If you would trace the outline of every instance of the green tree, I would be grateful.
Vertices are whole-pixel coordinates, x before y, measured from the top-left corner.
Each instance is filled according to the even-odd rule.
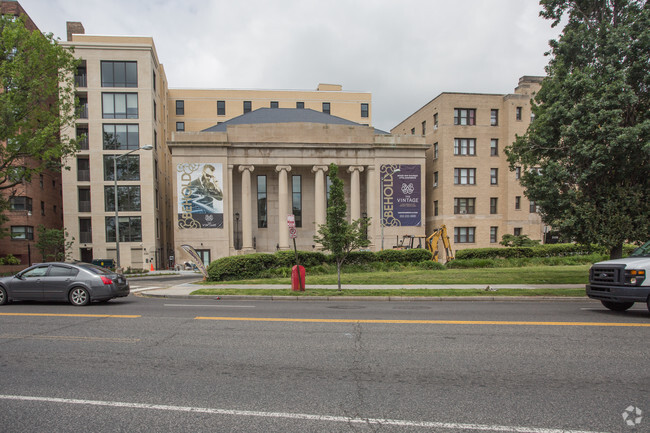
[[[503,234],[500,244],[507,247],[531,247],[536,246],[540,244],[540,240],[533,240],[528,237],[528,235],[520,235],[516,236],[511,234]]]
[[[34,246],[41,252],[42,260],[45,261],[64,261],[70,257],[72,244],[74,243],[74,238],[68,241],[69,234],[65,230],[57,229],[46,229],[43,225],[39,225],[37,228],[38,239]]]
[[[320,225],[318,231],[318,235],[314,236],[314,240],[322,245],[324,249],[330,251],[335,258],[337,266],[338,284],[338,290],[341,290],[341,268],[345,260],[351,251],[370,245],[365,235],[369,223],[368,218],[361,218],[350,223],[347,220],[347,207],[345,201],[343,181],[338,178],[338,166],[332,162],[329,167],[329,177],[331,185],[329,192],[329,205],[327,209],[327,213],[326,224]]]
[[[526,196],[539,205],[543,221],[562,235],[581,243],[594,243],[606,246],[612,258],[620,257],[624,241],[640,242],[650,238],[650,82],[650,7],[645,0],[542,0],[540,15],[552,21],[552,26],[558,25],[564,17],[566,24],[559,39],[550,41],[550,61],[546,69],[547,75],[533,101],[534,118],[526,134],[506,150],[511,168],[523,166],[522,184],[526,189]]]
[[[61,168],[63,158],[74,153],[77,149],[76,139],[61,136],[61,128],[72,127],[75,118],[74,75],[77,63],[70,51],[57,44],[52,35],[26,29],[24,17],[0,16],[0,226],[3,221],[3,212],[7,207],[7,198],[18,184],[31,181],[32,177],[48,169],[57,170]],[[6,235],[6,231],[0,231],[0,236]]]

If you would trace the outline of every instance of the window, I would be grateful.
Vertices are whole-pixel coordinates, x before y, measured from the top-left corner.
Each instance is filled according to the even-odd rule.
[[[493,185],[498,185],[498,168],[491,168],[490,171],[490,184]]]
[[[516,210],[520,210],[521,208],[521,196],[516,196],[515,199],[515,208]]]
[[[75,86],[80,87],[87,87],[87,74],[86,63],[84,59],[78,67],[77,65],[77,67],[74,79],[75,81]]]
[[[89,112],[88,107],[88,99],[87,97],[83,97],[79,97],[78,117],[84,119],[88,119]]]
[[[137,70],[137,62],[133,61],[101,61],[101,71],[102,87],[138,87]]]
[[[141,211],[141,199],[140,186],[134,186],[130,185],[128,186],[118,186],[117,190],[118,194],[118,211]],[[105,212],[115,212],[115,207],[114,186],[104,186]]]
[[[475,125],[476,113],[476,109],[456,108],[454,111],[454,125],[468,125],[472,126]]]
[[[472,156],[476,155],[476,139],[472,138],[454,138],[454,155],[463,156],[472,155]]]
[[[155,101],[153,101],[153,118],[155,122],[157,119],[157,105]]]
[[[454,168],[454,183],[457,185],[475,185],[476,170],[475,168]]]
[[[140,159],[139,155],[127,155],[117,159],[116,163],[117,169],[117,180],[129,181],[135,181],[140,180]],[[104,181],[114,181],[114,174],[113,167],[114,169],[113,155],[104,155]]]
[[[176,104],[176,115],[184,115],[184,100],[177,100],[175,104]]]
[[[302,205],[301,182],[301,176],[295,174],[292,178],[292,211],[294,215],[295,219],[295,223],[296,227],[302,227]]]
[[[304,103],[299,101],[300,102],[296,102],[296,108],[299,109],[303,109],[305,108]]]
[[[323,102],[322,105],[322,112],[328,114],[332,113],[331,112],[330,107],[330,103],[328,102]]]
[[[222,100],[223,101],[217,101],[217,115],[222,116],[226,115],[226,102]]]
[[[517,121],[521,121],[522,119],[522,107],[516,107],[516,119]]]
[[[92,231],[91,218],[79,218],[79,233],[80,243],[92,243]]]
[[[438,216],[439,212],[439,209],[438,200],[435,200],[434,203],[434,216]]]
[[[490,214],[497,214],[498,212],[498,198],[496,197],[491,197],[490,200]]]
[[[434,143],[433,148],[433,160],[438,159],[439,153],[439,148],[438,143]]]
[[[103,150],[127,150],[136,149],[140,146],[139,139],[139,124],[103,124]]]
[[[34,235],[33,226],[11,226],[11,238],[17,240],[34,240]]]
[[[74,277],[78,274],[78,270],[70,267],[58,265],[51,265],[48,273],[48,277]]]
[[[89,150],[89,141],[88,136],[89,134],[87,125],[82,126],[78,125],[76,128],[76,137],[80,146],[80,150]]]
[[[515,170],[515,174],[516,180],[519,180],[521,177],[521,167],[516,167]]]
[[[257,197],[258,219],[258,228],[267,228],[267,181],[266,176],[257,176]]]
[[[498,239],[498,227],[494,226],[493,226],[491,227],[490,228],[490,243],[497,243]]]
[[[522,228],[521,228],[517,227],[519,228],[514,228],[514,235],[517,236],[521,236],[522,234]]]
[[[40,204],[41,211],[41,215],[45,215],[45,203],[42,201],[40,202],[41,206]]]
[[[270,108],[279,108],[279,102],[277,101],[271,101],[270,104]]]
[[[421,124],[422,135],[426,135],[426,121],[423,121]]]
[[[91,195],[90,188],[86,187],[78,188],[78,212],[91,212]]]
[[[412,128],[411,131],[411,135],[415,135],[415,128]]]
[[[475,227],[454,227],[454,243],[475,243]]]
[[[475,214],[475,198],[454,198],[454,214]]]
[[[138,93],[102,93],[102,117],[108,119],[138,119]]]
[[[535,202],[533,201],[532,200],[529,204],[529,213],[538,213],[539,209],[539,208]]]
[[[434,130],[438,127],[439,123],[438,122],[438,113],[436,113],[433,115],[434,129]]]
[[[153,88],[154,92],[156,89],[157,83],[156,85],[157,80],[156,77],[156,73],[154,69],[152,72],[152,80]]]
[[[491,139],[490,148],[490,156],[498,156],[498,139]]]
[[[32,206],[33,202],[32,198],[24,196],[13,196],[15,197],[10,197],[9,201],[10,205],[10,210],[15,211],[27,211],[31,212],[33,210]]]
[[[490,125],[493,126],[498,126],[498,109],[491,109],[491,114]]]
[[[245,114],[252,111],[252,102],[250,101],[243,101],[243,113]]]
[[[154,130],[154,149],[158,150],[157,149],[157,132],[158,131]]]
[[[141,217],[135,216],[124,217],[120,216],[119,219],[120,242],[142,242],[142,230]],[[106,238],[106,242],[116,242],[115,217],[106,217],[105,220]]]
[[[367,103],[361,103],[361,117],[364,118],[368,118],[369,116],[369,104]]]
[[[179,132],[185,131],[185,123],[183,122],[176,122],[176,131],[181,131]]]
[[[39,180],[40,188],[43,189],[44,187],[44,178],[43,174],[40,174],[39,176]]]
[[[77,157],[77,177],[78,181],[89,181],[90,177],[89,170],[90,172],[89,161],[89,157]]]
[[[433,187],[433,188],[437,188],[438,187],[439,173],[438,171],[434,172]]]

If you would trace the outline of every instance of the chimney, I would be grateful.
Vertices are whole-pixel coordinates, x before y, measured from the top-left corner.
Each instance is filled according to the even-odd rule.
[[[67,35],[67,41],[71,41],[72,39],[72,35],[75,34],[85,34],[85,30],[81,22],[72,22],[68,21],[67,23],[66,21]]]

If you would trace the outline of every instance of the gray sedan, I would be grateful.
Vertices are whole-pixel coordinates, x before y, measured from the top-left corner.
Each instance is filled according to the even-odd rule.
[[[88,304],[92,301],[107,301],[114,298],[128,296],[130,292],[129,284],[123,276],[101,267],[83,262],[68,263],[58,262],[36,264],[11,277],[0,278],[0,306],[12,300],[40,300],[67,301],[76,306],[83,306]]]

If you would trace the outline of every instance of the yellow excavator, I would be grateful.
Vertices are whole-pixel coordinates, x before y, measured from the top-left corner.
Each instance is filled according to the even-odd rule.
[[[448,262],[454,259],[454,257],[450,239],[448,235],[446,226],[442,225],[441,227],[435,229],[432,234],[427,237],[426,242],[427,249],[431,252],[433,261],[439,262],[440,260],[438,248],[438,243],[441,239],[445,249],[446,261]]]

